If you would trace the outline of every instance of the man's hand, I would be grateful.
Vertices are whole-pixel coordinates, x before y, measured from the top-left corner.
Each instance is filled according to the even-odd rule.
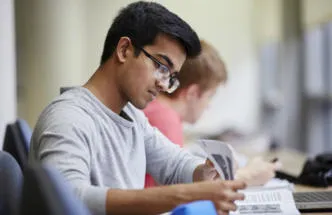
[[[251,160],[248,163],[245,167],[241,168],[238,169],[235,174],[235,179],[239,179],[244,181],[246,182],[248,186],[252,186],[263,185],[275,176],[275,171],[281,168],[281,163],[279,162],[272,163],[264,160],[260,157],[256,157]]]
[[[246,185],[243,181],[228,181],[216,180],[214,181],[209,181],[194,183],[188,186],[192,186],[187,191],[192,194],[193,200],[200,200],[205,199],[213,201],[217,211],[219,215],[224,214],[228,214],[229,211],[235,211],[237,207],[233,201],[240,200],[244,200],[244,194],[236,191],[240,189],[245,189]]]
[[[198,166],[195,170],[193,174],[193,180],[194,182],[205,181],[209,181],[219,179],[220,177],[218,173],[214,167],[213,163],[208,159],[207,159],[205,163]]]

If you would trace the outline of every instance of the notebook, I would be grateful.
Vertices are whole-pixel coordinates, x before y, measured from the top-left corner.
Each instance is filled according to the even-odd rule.
[[[326,191],[314,192],[310,191],[312,192],[297,192],[293,193],[293,195],[295,202],[296,206],[300,212],[324,212],[331,211],[332,213],[332,191]]]

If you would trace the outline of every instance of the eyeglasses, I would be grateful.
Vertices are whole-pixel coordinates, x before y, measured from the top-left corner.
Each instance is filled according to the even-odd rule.
[[[168,67],[159,61],[145,50],[142,48],[139,49],[144,53],[144,54],[156,64],[157,69],[154,74],[156,79],[159,81],[162,86],[163,89],[162,90],[168,93],[172,93],[173,92],[177,89],[180,84],[180,83],[177,77],[178,72],[171,73]]]

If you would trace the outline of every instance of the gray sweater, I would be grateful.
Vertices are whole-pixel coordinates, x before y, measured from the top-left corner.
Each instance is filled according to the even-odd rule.
[[[125,107],[120,115],[113,112],[105,106],[86,88],[80,87],[66,92],[54,100],[41,114],[34,130],[31,142],[30,160],[37,159],[54,167],[61,172],[65,179],[71,183],[76,193],[87,205],[94,214],[105,214],[106,193],[109,188],[130,189],[143,189],[146,171],[150,174],[161,184],[186,183],[192,182],[193,171],[201,162],[176,145],[172,143],[156,129],[150,126],[143,113],[130,104]]]

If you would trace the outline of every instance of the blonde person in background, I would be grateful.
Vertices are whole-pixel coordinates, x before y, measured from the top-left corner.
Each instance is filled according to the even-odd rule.
[[[184,143],[182,122],[193,124],[199,119],[203,112],[207,107],[209,102],[215,93],[217,89],[221,84],[225,84],[227,80],[227,73],[225,65],[215,48],[203,40],[201,40],[202,52],[198,57],[187,59],[183,65],[178,76],[179,82],[182,84],[171,94],[162,93],[143,110],[152,126],[156,127],[174,143],[182,147]],[[240,179],[244,179],[248,185],[262,185],[274,177],[276,170],[280,167],[280,163],[272,163],[265,161],[259,157],[250,160],[246,166],[236,170],[235,178]],[[145,187],[150,187],[156,184],[152,176],[148,175],[146,177]],[[203,153],[202,157],[206,158]]]

